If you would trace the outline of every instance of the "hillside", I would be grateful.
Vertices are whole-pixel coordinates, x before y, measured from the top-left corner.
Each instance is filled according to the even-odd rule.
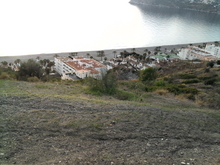
[[[100,80],[90,78],[74,81],[62,80],[59,76],[47,74],[40,69],[41,76],[31,73],[24,75],[30,68],[24,72],[24,68],[16,72],[6,67],[3,62],[0,71],[0,164],[37,164],[41,165],[58,164],[112,164],[159,164],[179,164],[220,165],[220,61],[214,62],[208,62],[197,60],[191,61],[177,60],[170,62],[164,60],[160,62],[160,67],[156,69],[150,67],[138,72],[134,67],[130,67],[128,62],[112,69]],[[21,69],[25,64],[37,64],[30,59],[28,63],[21,63]],[[140,55],[133,53],[135,57],[141,60]],[[27,65],[33,68],[35,65]],[[34,73],[37,71],[32,69]],[[20,76],[24,76],[22,80]]]
[[[140,92],[144,101],[133,100],[121,100],[108,95],[102,95],[92,94],[88,91],[88,87],[83,81],[79,82],[65,81],[52,83],[12,81],[8,80],[0,80],[0,155],[0,164],[39,164],[43,165],[56,164],[162,164],[197,164],[204,165],[211,164],[215,165],[220,164],[220,114],[219,110],[215,110],[200,107],[191,101],[183,99],[179,99],[171,95],[162,96],[157,93],[146,93]]]
[[[164,1],[158,0],[131,0],[130,3],[135,4],[139,4],[150,5],[159,6],[175,8],[179,8],[193,10],[209,12],[217,13],[220,14],[220,1],[218,0],[212,1],[214,2],[207,3],[206,1],[194,0],[195,1],[189,0],[174,0],[176,1],[170,0],[162,0]]]

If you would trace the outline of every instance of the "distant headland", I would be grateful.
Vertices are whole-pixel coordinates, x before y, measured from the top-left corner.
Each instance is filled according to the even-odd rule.
[[[170,0],[135,0],[131,0],[130,3],[133,4],[140,4],[158,6],[165,7],[178,8],[192,10],[207,12],[220,14],[220,0],[183,0],[174,0],[176,1]]]

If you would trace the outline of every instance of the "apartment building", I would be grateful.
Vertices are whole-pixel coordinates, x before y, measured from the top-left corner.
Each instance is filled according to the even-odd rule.
[[[105,75],[107,71],[107,67],[104,65],[92,59],[90,59],[82,57],[78,57],[68,58],[70,57],[60,58],[58,57],[54,59],[55,63],[55,70],[61,75],[75,74],[77,77],[82,79],[88,77],[92,77],[96,79],[101,79],[103,75],[104,73]]]

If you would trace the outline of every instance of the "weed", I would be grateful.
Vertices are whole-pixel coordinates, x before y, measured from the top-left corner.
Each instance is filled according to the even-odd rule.
[[[160,95],[167,95],[165,94],[169,93],[169,91],[165,89],[158,89],[154,92]]]
[[[196,75],[190,74],[179,74],[179,77],[183,79],[192,79],[198,77]]]
[[[137,99],[134,93],[126,91],[119,89],[117,89],[116,94],[115,92],[114,97],[120,100],[133,100]]]
[[[188,80],[181,82],[187,84],[195,83],[199,83],[201,81],[198,79],[188,79]]]
[[[42,84],[36,84],[35,87],[41,89],[50,89],[50,86],[49,86]]]

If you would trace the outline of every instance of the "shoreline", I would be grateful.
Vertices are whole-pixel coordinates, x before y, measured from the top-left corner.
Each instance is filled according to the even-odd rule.
[[[177,49],[188,46],[189,44],[198,45],[196,46],[203,44],[203,43],[207,43],[210,44],[216,42],[214,41],[210,42],[208,42],[192,43],[181,44],[171,45],[162,45],[145,47],[141,47],[125,48],[109,49],[103,50],[105,54],[105,58],[106,56],[109,60],[110,59],[114,57],[113,51],[117,51],[116,55],[120,54],[121,51],[122,53],[125,49],[127,52],[131,52],[133,48],[135,48],[135,52],[139,54],[143,54],[145,49],[147,49],[150,51],[154,51],[155,47],[156,47],[160,46],[162,51],[166,48],[168,50],[170,50],[174,48]],[[37,54],[27,55],[9,56],[0,56],[0,62],[5,61],[9,62],[10,63],[14,62],[16,59],[20,59],[22,61],[26,61],[29,59],[36,59],[39,55],[40,59],[46,59],[53,60],[55,54],[59,55],[61,57],[67,57],[73,52],[63,52],[61,53],[53,53]],[[93,50],[89,51],[79,51],[77,55],[80,56],[87,57],[88,52],[94,59],[98,59],[101,57],[97,57],[97,51],[102,51],[100,50]]]
[[[172,7],[164,5],[157,5],[151,4],[140,2],[134,2],[130,1],[129,3],[135,5],[143,5],[148,6],[163,7],[169,8],[173,9],[171,8],[175,9],[179,9],[188,10],[201,12],[210,13],[216,14],[220,15],[220,12],[216,12],[218,11],[214,12],[209,10],[201,10],[190,8],[186,8],[176,7]]]

